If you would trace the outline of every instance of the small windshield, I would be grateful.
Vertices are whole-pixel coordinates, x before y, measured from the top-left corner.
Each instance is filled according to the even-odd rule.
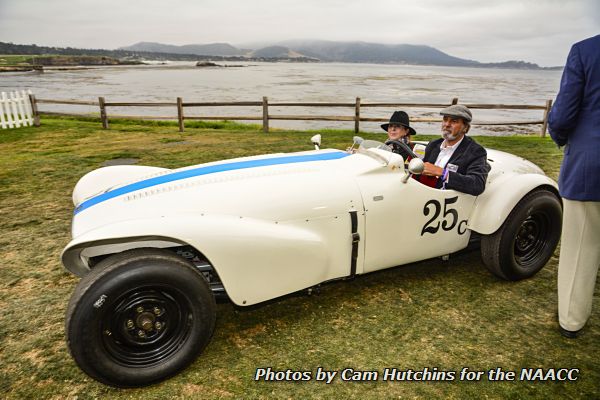
[[[381,142],[374,140],[363,140],[360,144],[359,148],[359,152],[364,151],[368,149],[373,148],[384,150],[390,152],[392,152],[392,148],[389,146]]]
[[[397,166],[403,165],[403,158],[400,156],[394,153],[392,147],[376,140],[362,140],[358,141],[355,140],[355,144],[358,143],[360,147],[354,152],[365,155],[382,163],[386,166],[391,164]]]

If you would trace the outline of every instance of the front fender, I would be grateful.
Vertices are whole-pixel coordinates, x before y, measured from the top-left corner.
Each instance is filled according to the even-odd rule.
[[[165,173],[171,170],[164,168],[134,165],[118,165],[99,168],[88,173],[81,177],[75,186],[72,197],[75,207],[85,200],[98,194],[104,192],[117,185]]]
[[[546,176],[541,174],[532,173],[530,174],[508,174],[493,181],[482,194],[478,196],[474,205],[474,209],[469,219],[468,228],[481,234],[491,234],[499,229],[515,206],[526,194],[539,187],[546,187],[552,190],[558,195],[558,186],[553,180]]]
[[[94,229],[76,238],[67,245],[62,254],[62,261],[66,268],[77,275],[84,275],[89,269],[86,257],[120,252],[131,248],[148,247],[169,247],[190,244],[206,257],[218,273],[230,299],[238,305],[250,305],[309,287],[324,281],[345,275],[350,264],[350,222],[345,219],[334,217],[312,221],[304,220],[279,223],[251,218],[215,215],[189,217],[185,216],[123,221]]]

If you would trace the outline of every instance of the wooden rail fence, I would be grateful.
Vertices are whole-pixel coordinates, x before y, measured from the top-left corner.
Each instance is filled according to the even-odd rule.
[[[186,120],[229,120],[262,121],[263,132],[269,132],[269,121],[273,120],[320,121],[343,121],[354,122],[354,132],[360,132],[360,122],[387,122],[388,118],[361,117],[361,110],[368,108],[426,108],[443,108],[453,104],[458,104],[458,98],[453,98],[449,103],[362,103],[358,96],[354,102],[345,103],[323,102],[269,102],[268,97],[263,97],[261,101],[213,102],[183,102],[182,98],[178,97],[175,102],[107,102],[104,97],[99,97],[97,101],[60,100],[50,99],[38,99],[31,94],[30,98],[35,120],[39,123],[39,117],[38,104],[86,105],[99,107],[101,123],[104,129],[109,129],[109,119],[165,119],[178,121],[179,131],[184,132]],[[473,125],[489,126],[498,125],[541,125],[540,136],[546,136],[548,114],[552,105],[552,99],[541,105],[513,104],[463,104],[472,109],[539,110],[544,112],[540,120],[510,121],[475,121]],[[197,116],[186,114],[185,109],[204,107],[262,107],[262,115],[220,116],[207,115]],[[268,111],[270,107],[348,108],[354,110],[354,115],[287,115],[273,114]],[[109,114],[107,110],[114,107],[174,107],[177,111],[177,115],[165,116],[118,115]],[[411,122],[441,122],[440,118],[411,118]],[[41,114],[75,116],[80,116],[84,114],[47,112]]]

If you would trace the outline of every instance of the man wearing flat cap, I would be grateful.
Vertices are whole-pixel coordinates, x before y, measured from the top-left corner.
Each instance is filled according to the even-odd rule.
[[[487,154],[484,148],[465,134],[469,131],[472,118],[471,112],[465,105],[452,105],[439,112],[443,116],[442,127],[442,138],[430,142],[426,147],[424,159],[425,168],[423,174],[418,178],[421,182],[430,186],[443,189],[451,189],[476,196],[484,191],[489,168],[487,161]]]

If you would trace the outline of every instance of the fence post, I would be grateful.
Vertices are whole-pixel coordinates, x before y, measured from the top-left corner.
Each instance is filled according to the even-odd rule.
[[[183,105],[182,99],[181,97],[177,97],[177,106],[178,118],[179,128],[179,132],[184,132],[184,124]]]
[[[543,122],[541,130],[541,137],[545,137],[546,135],[548,119],[549,113],[552,107],[552,100],[547,100],[546,103],[546,107],[544,111]]]
[[[103,129],[109,129],[108,119],[107,116],[105,104],[105,98],[103,97],[99,97],[100,116],[102,123]]]
[[[356,97],[355,108],[355,125],[354,129],[355,133],[358,133],[359,132],[360,124],[360,104],[361,100],[360,97]]]
[[[458,104],[458,98],[453,98],[451,104],[454,105]]]
[[[5,92],[0,92],[0,127],[5,130],[8,126],[8,124],[4,117],[5,111],[5,107],[6,103],[5,98]],[[9,113],[7,108],[6,110],[7,118]]]
[[[36,127],[40,127],[40,117],[37,105],[37,101],[35,95],[31,93],[29,93],[29,99],[31,106],[32,113],[33,119],[33,125]]]
[[[262,105],[263,109],[263,132],[268,133],[269,131],[269,125],[268,106],[268,97],[264,96]]]

